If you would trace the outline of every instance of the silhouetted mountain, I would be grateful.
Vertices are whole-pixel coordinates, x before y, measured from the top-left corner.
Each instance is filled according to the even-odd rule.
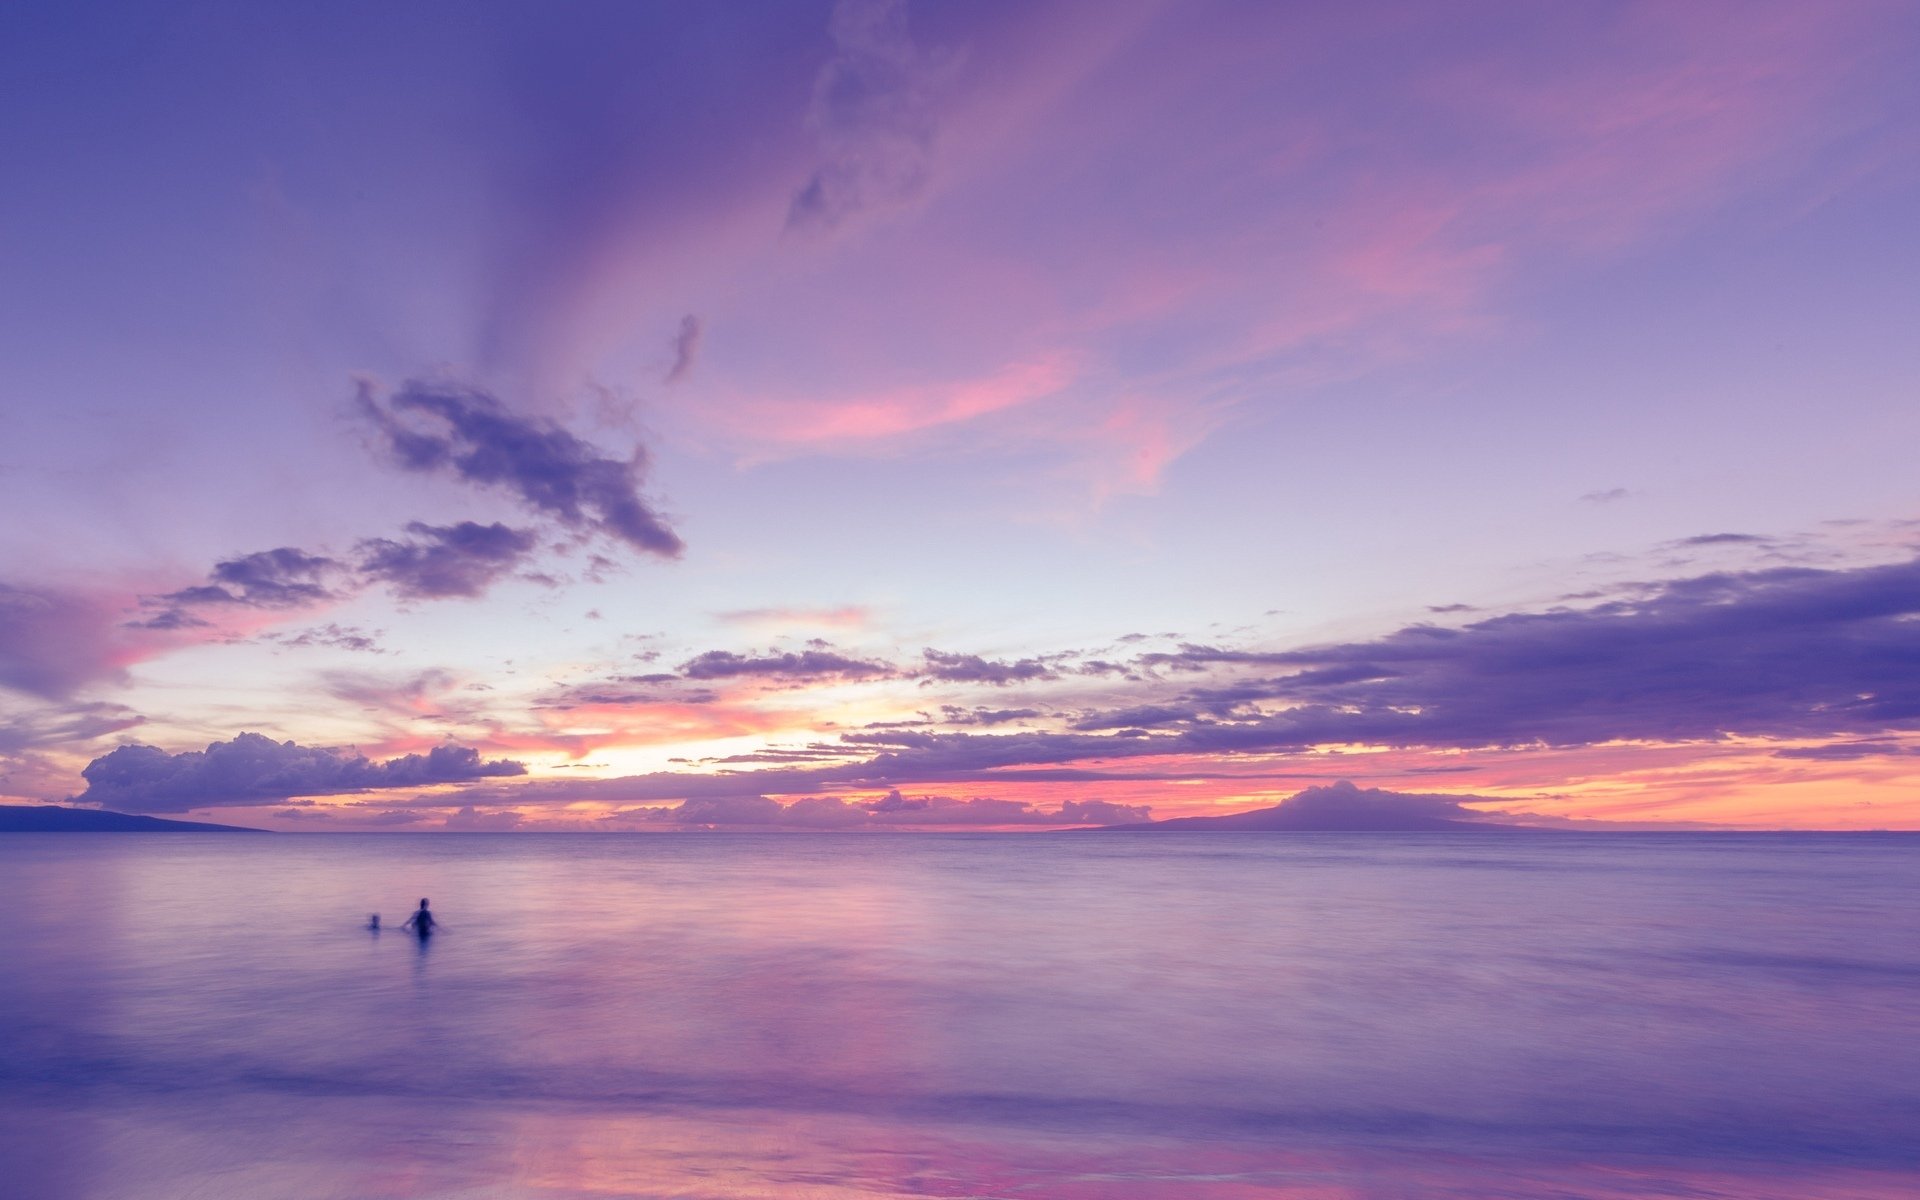
[[[1480,797],[1397,793],[1376,789],[1361,789],[1345,780],[1302,791],[1273,807],[1215,817],[1189,817],[1101,827],[1121,831],[1243,831],[1408,832],[1514,830],[1527,827],[1502,823],[1493,816],[1465,807],[1463,803]]]
[[[9,832],[267,832],[262,830],[213,823],[173,820],[99,810],[52,806],[0,806],[0,833]]]

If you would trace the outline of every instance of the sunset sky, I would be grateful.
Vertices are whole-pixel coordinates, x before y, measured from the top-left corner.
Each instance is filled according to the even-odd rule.
[[[12,5],[0,35],[0,798],[294,829],[1041,828],[1235,812],[1329,783],[1463,798],[1507,817],[1773,828],[1920,828],[1920,6],[1909,3],[960,3]]]

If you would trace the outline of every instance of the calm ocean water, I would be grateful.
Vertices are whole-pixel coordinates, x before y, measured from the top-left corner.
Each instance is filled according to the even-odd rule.
[[[0,836],[0,1191],[23,1200],[616,1197],[1567,1197],[1911,1197],[1920,1194],[1920,835],[1068,835],[239,836],[94,834]],[[395,926],[424,894],[446,924],[429,943],[361,928],[371,911]]]

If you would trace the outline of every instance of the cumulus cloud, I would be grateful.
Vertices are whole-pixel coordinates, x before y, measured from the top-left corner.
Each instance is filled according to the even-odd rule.
[[[81,772],[89,787],[72,801],[132,813],[180,812],[198,808],[271,803],[298,796],[336,794],[386,788],[427,786],[525,774],[524,764],[508,760],[483,761],[475,749],[450,744],[438,746],[426,754],[409,754],[378,763],[347,749],[301,746],[292,741],[278,742],[257,733],[243,733],[229,741],[212,743],[204,750],[170,754],[149,745],[126,745],[95,759]]]
[[[686,678],[702,680],[738,677],[774,677],[796,679],[862,679],[884,677],[894,672],[886,663],[855,658],[826,649],[810,649],[803,651],[745,655],[719,650],[705,652],[681,665],[680,671]]]
[[[823,161],[790,202],[787,226],[794,229],[833,229],[860,212],[896,207],[918,198],[931,176],[933,149],[937,131],[936,102],[953,69],[953,61],[921,52],[908,29],[906,6],[898,0],[839,0],[828,27],[836,51],[816,79],[808,121],[823,151]]]
[[[516,569],[535,550],[536,540],[533,532],[513,529],[498,522],[486,525],[466,521],[450,526],[435,526],[413,521],[405,527],[412,539],[404,542],[381,538],[361,541],[359,568],[365,578],[390,584],[399,596],[412,599],[479,596],[498,579]]]
[[[487,393],[472,389],[415,382],[405,386],[383,403],[363,384],[358,395],[359,409],[382,435],[395,461],[405,470],[447,473],[478,486],[504,488],[528,507],[576,530],[602,534],[649,553],[676,558],[685,545],[640,492],[647,464],[643,447],[627,460],[612,459],[552,421],[518,416]]]

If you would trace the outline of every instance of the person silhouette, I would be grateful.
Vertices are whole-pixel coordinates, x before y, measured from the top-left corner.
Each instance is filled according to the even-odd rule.
[[[403,929],[409,929],[422,939],[429,937],[438,923],[429,910],[429,902],[427,898],[422,898],[419,907],[402,926]]]

